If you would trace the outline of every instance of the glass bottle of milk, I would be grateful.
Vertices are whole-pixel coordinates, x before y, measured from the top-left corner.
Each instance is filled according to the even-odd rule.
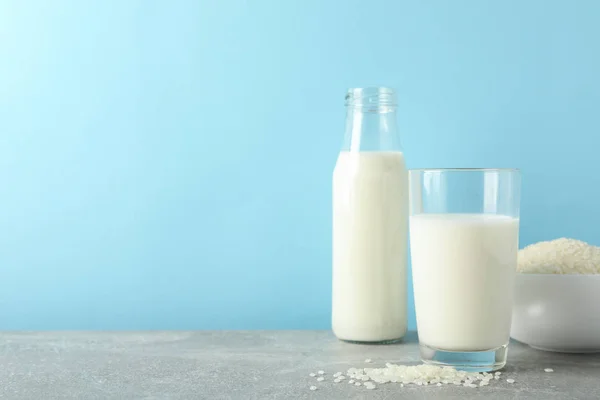
[[[333,244],[332,327],[335,334],[341,340],[353,342],[376,343],[394,342],[402,338],[406,332],[407,320],[406,288],[408,212],[408,175],[400,143],[396,120],[396,93],[390,88],[375,87],[350,89],[346,96],[347,115],[344,142],[333,173]]]

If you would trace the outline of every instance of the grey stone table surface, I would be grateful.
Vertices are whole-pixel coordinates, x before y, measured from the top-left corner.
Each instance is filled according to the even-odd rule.
[[[450,385],[440,387],[391,384],[378,385],[375,390],[333,381],[332,374],[352,367],[383,366],[385,362],[417,364],[419,359],[416,335],[410,332],[404,342],[393,345],[357,345],[340,342],[328,331],[211,331],[173,332],[64,332],[0,333],[0,398],[7,399],[600,399],[600,354],[577,355],[542,352],[518,343],[511,343],[508,364],[499,380],[492,380],[488,387],[474,388]],[[318,382],[308,374],[324,369],[326,381]],[[515,378],[515,384],[506,383],[507,378]],[[554,373],[544,372],[544,368],[554,368]],[[308,390],[311,384],[319,388],[315,391]],[[373,363],[365,364],[365,358],[373,359]]]

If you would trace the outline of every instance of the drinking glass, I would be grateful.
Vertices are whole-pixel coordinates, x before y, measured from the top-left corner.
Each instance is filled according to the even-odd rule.
[[[449,366],[468,371],[491,371],[505,366],[510,332],[514,284],[517,262],[519,226],[520,172],[515,169],[420,169],[409,171],[410,197],[410,243],[418,334],[422,359],[424,363]]]

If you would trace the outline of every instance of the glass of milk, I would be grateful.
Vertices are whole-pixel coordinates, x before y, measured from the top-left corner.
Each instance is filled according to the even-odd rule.
[[[422,359],[426,363],[451,366],[459,369],[475,371],[488,371],[500,369],[505,365],[510,331],[514,281],[516,272],[519,228],[520,174],[517,169],[422,169],[409,171],[410,199],[410,244],[417,324]]]
[[[392,89],[381,87],[350,89],[346,95],[346,127],[343,144],[334,169],[332,187],[333,191],[332,292],[332,330],[340,340],[362,343],[389,343],[399,341],[406,333],[407,319],[408,205],[408,172],[406,168],[396,121],[396,94]]]

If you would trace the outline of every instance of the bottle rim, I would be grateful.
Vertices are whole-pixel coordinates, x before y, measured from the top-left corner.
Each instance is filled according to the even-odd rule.
[[[396,94],[394,89],[387,87],[367,87],[363,88],[349,88],[345,97],[345,104],[347,107],[376,109],[379,108],[394,108],[397,106],[396,101]]]

